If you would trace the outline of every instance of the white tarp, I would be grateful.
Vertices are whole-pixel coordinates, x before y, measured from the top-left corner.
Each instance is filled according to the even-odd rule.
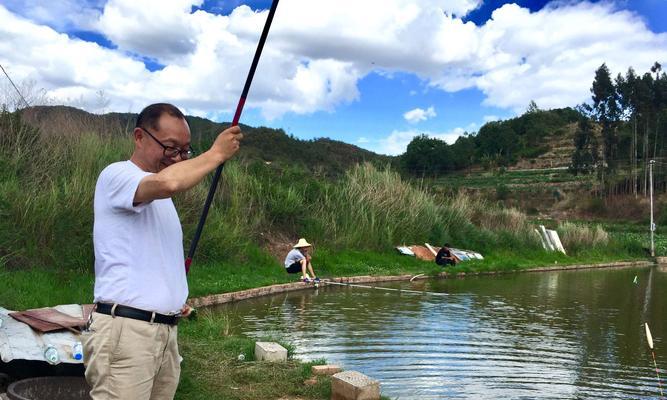
[[[397,246],[396,248],[400,253],[404,255],[415,256],[415,254],[409,247],[405,246]]]
[[[48,345],[53,345],[58,351],[60,363],[82,364],[82,360],[76,360],[72,358],[72,345],[81,339],[79,335],[67,330],[47,333],[41,333],[34,330],[28,325],[9,316],[13,311],[0,307],[0,359],[4,362],[9,362],[16,359],[46,361],[44,357],[44,351]],[[82,318],[83,313],[82,306],[77,304],[54,306],[56,310],[75,317]]]

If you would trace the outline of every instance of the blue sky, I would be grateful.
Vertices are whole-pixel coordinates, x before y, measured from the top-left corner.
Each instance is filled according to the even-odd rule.
[[[542,108],[573,106],[587,100],[594,70],[605,61],[615,75],[631,66],[644,73],[656,60],[667,66],[667,0],[610,1],[390,0],[340,1],[281,0],[241,122],[281,128],[300,138],[331,137],[384,154],[401,154],[413,136],[423,133],[452,142],[461,134],[476,132],[486,121],[509,118],[522,113],[532,99]],[[0,62],[35,102],[72,105],[93,112],[138,112],[144,105],[159,101],[171,101],[189,113],[221,121],[231,120],[270,1],[180,0],[84,0],[35,1],[0,0]],[[11,92],[3,81],[0,101],[11,103]]]

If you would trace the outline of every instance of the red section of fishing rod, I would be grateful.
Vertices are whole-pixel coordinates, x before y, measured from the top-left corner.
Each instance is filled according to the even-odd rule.
[[[257,67],[274,15],[278,5],[279,0],[273,0],[269,13],[262,32],[240,99],[237,106],[231,126],[237,126]],[[185,262],[185,267],[186,273],[189,273],[191,263],[207,217],[222,171],[224,167],[224,163],[217,168],[212,182],[207,197],[198,225]]]

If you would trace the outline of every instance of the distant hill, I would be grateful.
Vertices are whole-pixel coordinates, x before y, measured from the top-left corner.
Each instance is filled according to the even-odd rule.
[[[241,124],[244,135],[243,145],[239,157],[246,162],[259,161],[284,166],[298,164],[312,171],[327,175],[339,175],[353,165],[362,162],[369,162],[380,165],[395,163],[395,157],[380,155],[347,143],[325,138],[310,140],[301,140],[287,134],[281,129],[262,127],[253,127]],[[39,128],[44,135],[75,135],[85,132],[96,132],[101,135],[121,136],[129,135],[135,124],[137,113],[109,113],[101,115],[93,114],[73,107],[63,106],[38,106],[22,110],[23,118],[29,123]],[[193,146],[197,152],[208,148],[217,134],[232,123],[228,122],[219,123],[201,117],[187,116],[192,135]]]
[[[401,164],[405,171],[417,176],[438,176],[458,171],[474,171],[502,167],[506,169],[531,169],[565,167],[569,165],[574,148],[573,144],[574,134],[580,114],[571,108],[557,109],[543,111],[536,108],[520,116],[506,120],[489,122],[483,125],[477,133],[459,137],[456,142],[450,145],[441,140],[423,135],[415,137],[408,146],[405,154],[401,155]]]

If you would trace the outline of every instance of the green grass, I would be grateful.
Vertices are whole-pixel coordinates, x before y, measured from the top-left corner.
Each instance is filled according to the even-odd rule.
[[[296,396],[307,399],[326,399],[330,397],[330,377],[319,377],[310,385],[304,383],[310,376],[310,369],[312,365],[324,364],[324,360],[305,363],[290,359],[286,362],[276,363],[254,362],[254,341],[247,338],[228,335],[228,320],[224,315],[203,310],[195,320],[189,320],[179,325],[179,346],[184,359],[181,380],[176,397],[180,399],[246,399],[250,400],[279,398],[287,396]],[[244,361],[237,360],[240,354],[244,354]]]
[[[641,223],[626,221],[599,221],[600,225],[613,237],[621,241],[628,243],[633,243],[643,250],[643,254],[647,255],[650,248],[650,233],[648,223]],[[667,256],[667,226],[658,224],[654,234],[655,256]]]

